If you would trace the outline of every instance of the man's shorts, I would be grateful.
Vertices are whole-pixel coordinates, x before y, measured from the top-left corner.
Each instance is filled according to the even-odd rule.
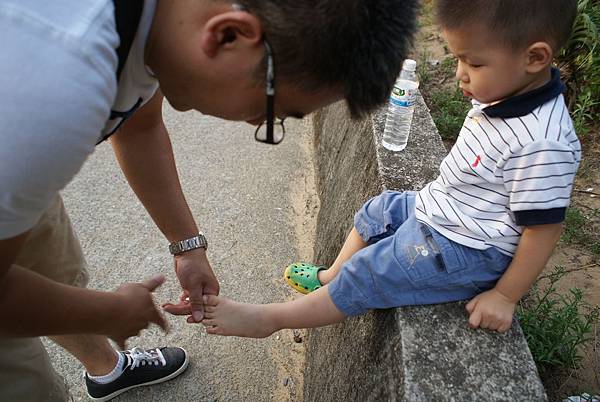
[[[417,221],[415,217],[415,193],[387,191],[365,203],[355,216],[354,225],[358,233],[369,245],[355,253],[342,267],[338,275],[328,286],[329,293],[336,307],[347,316],[360,315],[368,310],[413,305],[441,303],[469,299],[484,291],[492,288],[511,262],[512,258],[501,253],[493,247],[485,250],[473,249],[449,240],[430,227]]]
[[[82,287],[87,286],[88,276],[85,262],[79,242],[75,236],[69,219],[64,208],[61,197],[57,195],[50,206],[31,231],[14,265],[33,271],[57,282]],[[61,377],[57,375],[50,362],[48,355],[39,338],[0,338],[0,401],[66,401],[68,397],[67,389]],[[23,317],[23,319],[35,319],[35,317]]]

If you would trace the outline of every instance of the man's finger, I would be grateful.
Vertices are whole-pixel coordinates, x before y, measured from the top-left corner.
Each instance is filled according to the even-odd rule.
[[[156,312],[155,317],[150,321],[154,323],[161,327],[165,333],[169,333],[169,328],[168,324],[162,315],[157,311]]]
[[[190,300],[189,300],[192,310],[192,316],[195,322],[201,322],[203,318],[204,314],[203,293],[203,287],[193,289],[187,289],[189,296]]]
[[[164,283],[165,279],[166,278],[162,275],[156,275],[151,278],[141,283],[141,285],[148,289],[148,290],[152,292],[153,291],[159,286]]]

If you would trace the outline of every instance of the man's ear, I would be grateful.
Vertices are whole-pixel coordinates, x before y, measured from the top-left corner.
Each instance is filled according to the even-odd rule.
[[[528,47],[525,52],[526,52],[527,61],[526,64],[526,69],[528,73],[537,73],[545,68],[552,62],[553,56],[553,50],[551,46],[546,42],[536,42]]]
[[[241,11],[230,11],[218,14],[210,18],[205,24],[203,28],[201,43],[201,47],[208,57],[215,57],[220,50],[229,49],[242,46],[252,47],[257,45],[262,46],[263,34],[260,22],[255,16],[247,12]]]

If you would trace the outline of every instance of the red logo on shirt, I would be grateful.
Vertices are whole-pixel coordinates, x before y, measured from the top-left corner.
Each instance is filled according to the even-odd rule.
[[[472,166],[473,168],[477,167],[481,160],[481,156],[479,155],[477,155],[476,159]]]

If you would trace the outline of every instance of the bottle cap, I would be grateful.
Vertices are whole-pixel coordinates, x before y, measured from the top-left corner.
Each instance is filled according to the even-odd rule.
[[[405,70],[413,72],[416,71],[416,61],[412,59],[405,59],[403,63],[402,69]]]

